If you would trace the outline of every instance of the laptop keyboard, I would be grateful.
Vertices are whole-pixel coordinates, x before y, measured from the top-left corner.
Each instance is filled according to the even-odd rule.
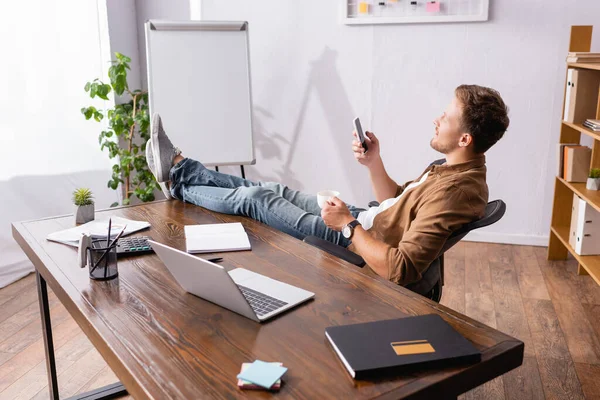
[[[288,304],[285,302],[248,288],[241,285],[237,285],[246,299],[253,309],[258,316],[262,316],[266,314],[276,310]]]

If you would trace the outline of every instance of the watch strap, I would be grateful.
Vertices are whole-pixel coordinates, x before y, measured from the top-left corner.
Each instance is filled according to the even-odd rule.
[[[347,226],[348,226],[353,229],[358,225],[361,225],[361,223],[357,220],[356,219],[352,221],[347,224]]]

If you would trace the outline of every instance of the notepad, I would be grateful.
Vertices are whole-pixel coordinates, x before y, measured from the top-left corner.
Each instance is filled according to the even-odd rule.
[[[197,253],[218,252],[233,251],[250,250],[251,246],[248,236],[241,223],[236,223],[209,224],[195,225],[186,225],[184,228],[186,240],[186,249],[188,253]]]
[[[257,389],[265,389],[264,387],[255,384],[238,378],[237,384],[239,388],[244,389],[256,390]],[[281,386],[281,379],[278,379],[268,390],[279,390]],[[243,363],[241,369],[240,374],[244,373],[249,367],[253,365],[253,363]],[[284,365],[279,362],[270,363],[281,367]]]
[[[276,383],[287,370],[288,369],[274,363],[270,363],[257,360],[236,377],[241,379],[263,387],[269,389]]]

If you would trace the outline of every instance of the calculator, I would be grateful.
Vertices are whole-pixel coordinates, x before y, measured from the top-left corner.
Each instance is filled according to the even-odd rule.
[[[120,256],[125,255],[129,255],[149,253],[153,252],[151,245],[148,241],[153,239],[148,236],[140,236],[138,237],[134,237],[120,238],[117,242],[117,255]],[[105,246],[105,243],[95,241],[93,244],[94,247],[99,247],[101,248]]]

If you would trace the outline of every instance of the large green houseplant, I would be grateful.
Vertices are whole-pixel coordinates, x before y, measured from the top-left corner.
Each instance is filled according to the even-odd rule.
[[[145,149],[149,134],[150,120],[148,106],[148,95],[146,91],[130,89],[127,80],[127,72],[130,68],[131,59],[123,54],[115,53],[116,60],[112,61],[108,73],[110,84],[105,83],[97,79],[91,82],[87,82],[84,89],[93,98],[98,97],[104,100],[108,100],[108,95],[112,90],[116,96],[123,96],[125,101],[115,105],[107,110],[108,127],[100,132],[99,139],[101,150],[108,149],[110,159],[117,158],[118,162],[113,165],[111,178],[108,182],[108,187],[114,190],[118,189],[120,182],[124,186],[124,197],[123,204],[128,205],[133,195],[145,202],[154,200],[154,191],[159,187],[152,173],[148,170],[145,155]],[[87,120],[92,118],[100,123],[104,118],[103,112],[91,106],[80,109]],[[115,202],[112,206],[119,205]]]

